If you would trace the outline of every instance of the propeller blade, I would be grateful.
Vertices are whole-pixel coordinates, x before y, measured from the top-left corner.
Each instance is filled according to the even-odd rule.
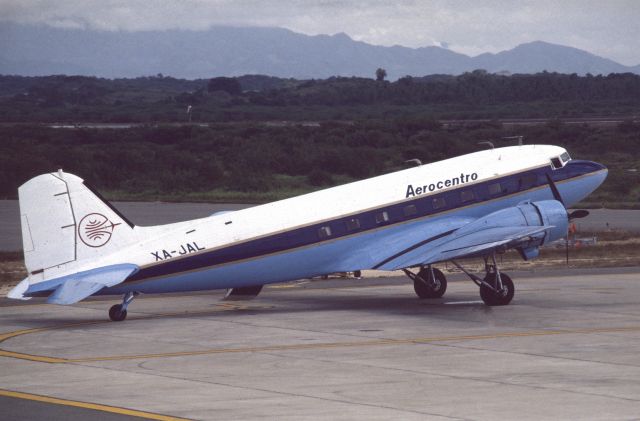
[[[553,194],[554,199],[560,202],[566,209],[566,206],[555,184],[549,174],[547,172],[546,176],[548,183]]]
[[[585,210],[576,210],[572,212],[571,212],[568,217],[570,221],[574,219],[578,219],[583,218],[589,215],[589,211]]]

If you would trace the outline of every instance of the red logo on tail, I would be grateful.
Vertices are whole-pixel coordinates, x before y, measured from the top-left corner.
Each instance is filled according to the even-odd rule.
[[[120,223],[113,224],[105,215],[97,213],[91,213],[82,218],[78,226],[78,235],[82,242],[87,246],[97,248],[105,245],[110,240],[115,226],[120,225]]]

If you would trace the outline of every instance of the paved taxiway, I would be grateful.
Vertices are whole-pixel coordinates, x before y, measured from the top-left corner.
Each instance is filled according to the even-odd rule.
[[[107,322],[106,310],[116,299],[97,298],[68,307],[0,300],[0,402],[6,415],[17,406],[35,415],[47,404],[50,418],[84,418],[87,410],[120,416],[135,415],[161,419],[160,415],[198,419],[478,419],[631,419],[640,416],[640,268],[514,274],[517,292],[512,306],[489,308],[480,303],[476,286],[453,275],[445,298],[432,301],[417,300],[405,279],[337,280],[288,284],[266,288],[258,299],[247,303],[220,302],[220,292],[170,296],[146,296],[135,300],[125,323]],[[65,400],[57,402],[32,400],[42,396]],[[29,394],[12,398],[7,390]]]

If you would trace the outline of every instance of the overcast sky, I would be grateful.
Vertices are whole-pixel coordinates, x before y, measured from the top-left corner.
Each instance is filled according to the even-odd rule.
[[[401,45],[411,47],[438,45],[473,56],[485,52],[498,52],[526,42],[538,40],[580,48],[627,65],[640,65],[640,0],[548,0],[526,1],[504,0],[477,1],[415,0],[322,0],[318,1],[302,0],[87,0],[0,0],[0,20],[24,23],[43,23],[59,27],[87,28],[109,30],[205,29],[213,25],[256,26],[282,27],[310,35],[344,32],[355,39],[378,45]]]

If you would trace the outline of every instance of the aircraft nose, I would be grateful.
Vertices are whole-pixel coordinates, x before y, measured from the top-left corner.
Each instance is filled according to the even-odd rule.
[[[567,163],[567,165],[572,173],[573,172],[584,175],[592,173],[603,172],[606,174],[608,171],[607,167],[600,163],[592,161],[582,160],[572,160]]]
[[[593,169],[591,172],[595,172],[605,170],[605,172],[608,172],[608,170],[606,166],[600,163],[592,161],[587,161],[590,167],[594,168]]]
[[[569,180],[574,180],[571,184],[571,188],[563,190],[561,192],[566,204],[569,206],[582,200],[599,187],[605,180],[608,174],[607,168],[603,165],[597,162],[582,160],[572,160],[567,163],[563,169],[568,176]]]
[[[608,175],[608,170],[606,166],[598,162],[588,161],[588,164],[591,170],[589,172],[597,185],[596,188],[604,182]]]

